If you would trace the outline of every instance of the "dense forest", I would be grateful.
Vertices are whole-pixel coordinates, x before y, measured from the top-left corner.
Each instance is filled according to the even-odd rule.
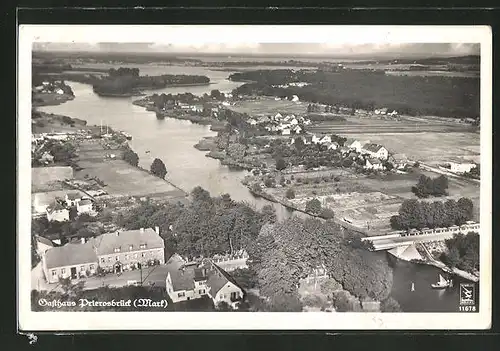
[[[342,72],[275,70],[259,70],[232,74],[229,78],[234,81],[252,81],[235,89],[233,93],[240,95],[260,95],[286,97],[297,95],[299,100],[330,105],[339,105],[370,110],[385,107],[403,114],[414,115],[432,115],[462,118],[467,117],[476,118],[479,114],[479,79],[471,78],[436,76],[403,76],[387,75],[368,71],[360,72],[353,70]],[[278,87],[292,82],[304,82],[310,84],[302,87],[293,86]]]
[[[456,235],[451,239],[445,240],[448,251],[441,255],[440,259],[451,267],[455,267],[470,272],[479,271],[479,234],[471,232],[465,235],[462,234]]]

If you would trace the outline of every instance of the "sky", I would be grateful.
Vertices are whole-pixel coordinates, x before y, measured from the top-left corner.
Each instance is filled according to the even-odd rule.
[[[427,57],[440,56],[452,56],[479,55],[479,44],[457,43],[430,43],[356,44],[349,44],[337,43],[331,44],[309,43],[204,43],[187,45],[183,44],[153,43],[85,43],[81,42],[65,43],[33,43],[34,50],[53,51],[79,51],[102,52],[133,52],[156,53],[187,54],[193,55],[198,54],[253,55],[314,56],[379,56],[387,55],[408,56],[423,56]]]

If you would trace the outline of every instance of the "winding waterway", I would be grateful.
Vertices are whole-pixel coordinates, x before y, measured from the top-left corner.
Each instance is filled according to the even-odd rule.
[[[253,196],[240,182],[247,173],[230,169],[226,166],[221,165],[219,161],[205,156],[206,152],[199,151],[193,147],[201,138],[216,135],[208,126],[193,124],[188,121],[169,118],[158,120],[154,113],[132,104],[133,98],[110,98],[100,97],[93,93],[91,85],[72,82],[68,82],[75,94],[75,99],[60,105],[40,107],[41,111],[69,116],[86,120],[89,125],[108,124],[115,129],[124,131],[132,135],[131,146],[139,155],[141,165],[147,169],[156,156],[163,160],[168,171],[167,179],[188,192],[198,185],[206,189],[214,196],[228,192],[234,200],[247,202],[258,208],[270,203],[275,207],[279,219],[289,218],[293,213],[284,207]],[[394,260],[394,280],[391,295],[398,301],[405,312],[433,312],[458,311],[459,303],[458,289],[460,280],[456,277],[454,288],[446,290],[432,290],[429,285],[437,281],[440,270],[433,267]],[[199,95],[217,89],[223,92],[230,91],[241,84],[227,80],[230,72],[215,71],[198,67],[156,66],[140,65],[141,74],[196,74],[208,76],[213,84],[202,86],[191,86],[167,88],[153,91],[162,94],[189,92]],[[413,282],[415,286],[415,291],[409,291]],[[146,91],[148,95],[154,92]]]

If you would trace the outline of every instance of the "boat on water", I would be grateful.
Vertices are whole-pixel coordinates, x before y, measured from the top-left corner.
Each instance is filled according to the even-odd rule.
[[[415,285],[412,281],[411,290],[411,291],[415,291]]]
[[[440,273],[439,275],[439,279],[437,283],[433,284],[431,284],[431,287],[434,289],[444,289],[452,286],[452,280],[450,279],[448,280],[444,278]]]

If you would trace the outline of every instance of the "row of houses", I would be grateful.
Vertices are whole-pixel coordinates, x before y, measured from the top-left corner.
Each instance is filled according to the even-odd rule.
[[[323,145],[327,147],[328,149],[335,150],[339,149],[344,152],[353,151],[358,153],[365,154],[373,158],[381,160],[387,160],[389,156],[388,150],[383,146],[379,144],[373,143],[367,143],[363,144],[358,140],[353,138],[349,138],[345,141],[343,146],[340,146],[338,142],[332,141],[332,137],[328,135],[314,135],[306,135],[300,137],[305,145],[316,144]],[[295,144],[295,139],[291,139],[291,145]]]
[[[309,125],[311,121],[301,116],[296,116],[292,114],[284,116],[280,113],[275,114],[277,115],[267,115],[254,118],[250,118],[247,122],[251,125],[259,125],[264,126],[265,129],[273,133],[278,133],[284,135],[299,134],[303,132],[305,125]]]
[[[60,278],[78,279],[96,274],[99,267],[106,271],[117,273],[135,268],[140,264],[147,264],[155,261],[160,264],[164,264],[164,241],[159,235],[159,227],[154,230],[150,228],[103,234],[87,240],[83,237],[80,243],[69,243],[63,246],[48,247],[45,251],[41,252],[42,266],[46,279],[50,283],[57,283]]]
[[[165,280],[166,292],[174,303],[208,297],[216,304],[224,301],[235,309],[237,302],[244,298],[244,289],[233,279],[231,275],[210,259],[205,259],[198,262],[188,262],[176,253],[165,263],[165,243],[159,234],[159,227],[151,228],[103,234],[87,241],[82,239],[81,243],[72,243],[61,246],[57,246],[48,239],[37,237],[37,250],[42,258],[42,268],[47,281],[51,283],[57,283],[61,278],[82,279],[97,274],[98,269],[109,272],[117,273],[154,264],[165,264],[166,273]]]

